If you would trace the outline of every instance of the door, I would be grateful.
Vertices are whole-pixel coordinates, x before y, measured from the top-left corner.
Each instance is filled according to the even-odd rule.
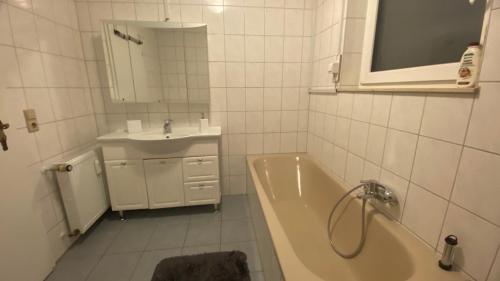
[[[55,264],[50,251],[48,239],[40,217],[34,212],[34,189],[27,171],[28,166],[34,157],[30,149],[29,137],[26,129],[17,129],[16,126],[12,126],[4,132],[7,136],[9,149],[5,151],[0,148],[0,276],[0,280],[11,281],[42,281],[50,272]],[[19,121],[19,116],[22,116],[22,112],[13,112],[8,109],[14,107],[10,99],[0,85],[0,121],[13,124],[14,119]]]
[[[109,191],[113,211],[140,209],[148,209],[148,198],[146,189],[146,185],[144,177],[144,170],[142,160],[119,160],[115,161],[107,161],[105,162]]]
[[[182,173],[183,175],[182,166],[182,159],[178,158],[174,158],[170,159],[160,159],[144,160],[146,178],[148,191],[149,203],[149,208],[160,208],[180,206],[184,206],[184,194]]]

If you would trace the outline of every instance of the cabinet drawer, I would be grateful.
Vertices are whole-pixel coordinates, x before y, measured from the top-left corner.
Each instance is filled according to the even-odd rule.
[[[191,157],[183,159],[183,166],[184,182],[197,182],[211,180],[218,180],[219,176],[219,165],[217,156],[207,156],[203,157]]]
[[[184,184],[185,192],[185,197],[186,205],[210,204],[215,203],[220,203],[220,196],[219,181],[207,181],[205,182],[200,182],[186,183]]]

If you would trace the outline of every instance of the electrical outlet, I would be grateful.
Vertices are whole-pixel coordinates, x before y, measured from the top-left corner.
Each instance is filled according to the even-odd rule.
[[[340,78],[341,64],[342,59],[342,55],[337,55],[332,63],[329,64],[328,69],[328,73],[332,75],[332,79],[334,83],[339,82]]]
[[[35,110],[33,109],[27,109],[23,111],[28,131],[29,132],[31,133],[39,131],[39,128]]]

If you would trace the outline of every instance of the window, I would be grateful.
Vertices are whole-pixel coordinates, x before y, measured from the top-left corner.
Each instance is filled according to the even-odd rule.
[[[362,61],[361,84],[399,84],[406,83],[449,84],[454,83],[459,60],[470,42],[481,42],[486,4],[486,0],[477,0],[472,4],[467,0],[377,0],[369,2]]]

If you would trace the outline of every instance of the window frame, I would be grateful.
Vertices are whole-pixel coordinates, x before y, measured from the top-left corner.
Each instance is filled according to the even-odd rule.
[[[397,69],[372,72],[371,70],[378,12],[379,0],[369,0],[367,4],[367,9],[363,47],[361,57],[360,80],[360,86],[384,86],[413,87],[416,85],[421,86],[444,87],[455,87],[456,75],[459,66],[459,62]],[[488,25],[492,0],[486,0],[480,42],[483,46]]]

